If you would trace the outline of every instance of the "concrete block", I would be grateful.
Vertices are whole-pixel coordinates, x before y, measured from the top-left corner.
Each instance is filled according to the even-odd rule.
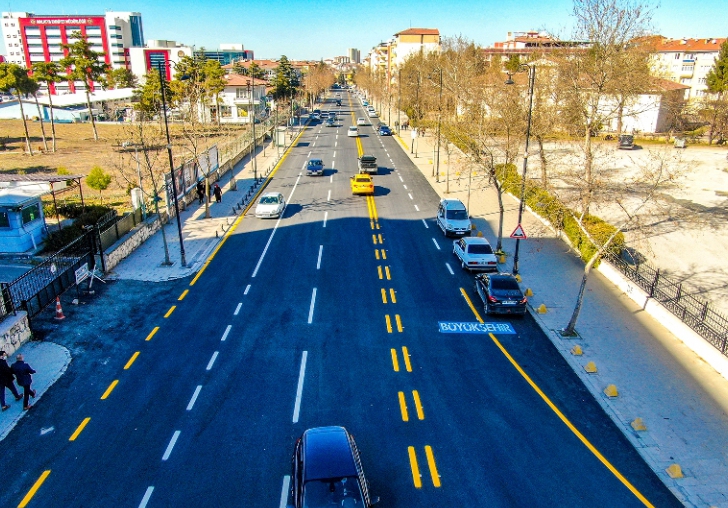
[[[636,431],[646,431],[647,429],[642,419],[638,417],[634,420],[631,423],[632,428]]]
[[[545,305],[545,304],[542,303],[537,309],[537,313],[542,314],[543,314],[547,313],[547,309]]]
[[[581,356],[583,353],[582,348],[578,345],[576,345],[570,350],[572,355],[579,356]]]
[[[597,373],[598,371],[595,362],[591,361],[584,366],[584,370],[588,373]]]
[[[527,288],[524,294],[527,297],[532,297],[534,294],[531,288]],[[502,261],[505,262],[505,261],[506,260]]]
[[[614,384],[610,384],[603,390],[604,394],[611,398],[614,398],[619,396],[617,388]]]
[[[670,478],[675,479],[683,478],[684,476],[681,469],[680,465],[676,463],[674,463],[669,466],[665,470],[670,477]]]

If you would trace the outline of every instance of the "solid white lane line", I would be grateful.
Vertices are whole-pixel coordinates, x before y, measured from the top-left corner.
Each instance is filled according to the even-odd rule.
[[[250,283],[248,286],[247,284],[245,291],[244,290],[244,295],[247,295],[251,287]]]
[[[410,199],[413,200],[413,197],[411,193],[408,193]]]
[[[327,196],[327,201],[330,201],[331,197],[331,191],[329,188]]]
[[[202,385],[198,385],[195,390],[186,408],[187,411],[193,410],[192,409],[201,391],[202,387]]]
[[[309,313],[308,318],[308,324],[312,324],[313,313],[314,311],[317,288],[313,288],[311,300]]]
[[[230,325],[228,325],[221,339],[221,341],[225,341],[230,331],[232,326]]]
[[[446,266],[451,275],[454,275],[454,273],[449,263],[446,263]]]
[[[325,212],[324,220],[323,223],[323,227],[326,227],[327,222],[328,212]]]
[[[323,245],[320,245],[318,256],[317,265],[317,270],[319,270],[321,265],[322,253],[323,249]]]
[[[146,507],[153,492],[154,488],[154,486],[149,486],[151,487],[148,487],[140,503],[138,508],[146,508]]]
[[[442,250],[441,249],[438,243],[435,238],[432,238],[432,240],[438,250]]]
[[[164,461],[168,460],[177,441],[181,433],[182,432],[178,430],[174,432],[173,436],[168,445],[163,456],[162,460]]]
[[[234,312],[235,317],[236,316],[238,315],[240,311],[242,306],[242,302],[239,302]]]
[[[296,397],[293,416],[292,422],[297,423],[299,419],[302,393],[304,383],[307,358],[307,351],[303,351],[302,358],[300,366],[298,383],[297,388]]]
[[[253,273],[251,277],[256,277],[256,276],[265,256],[273,238],[277,230],[285,212],[285,206],[284,209],[277,221],[271,233],[263,251],[257,263]],[[287,199],[286,203],[290,203],[292,197],[299,183],[301,178],[301,174],[299,174],[297,179]]]
[[[415,210],[419,212],[420,211],[418,205],[414,205]]]
[[[290,486],[290,476],[286,474],[283,478],[283,481],[279,506],[279,508],[287,508],[288,493]]]
[[[211,358],[208,363],[206,369],[207,371],[211,370],[212,367],[218,356],[219,352],[217,351],[215,351],[211,357]]]

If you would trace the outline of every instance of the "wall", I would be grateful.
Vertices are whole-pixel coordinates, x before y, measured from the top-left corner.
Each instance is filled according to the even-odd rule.
[[[156,232],[160,229],[160,223],[159,216],[143,224],[138,225],[130,234],[124,236],[122,240],[113,245],[108,251],[104,253],[105,269],[107,272],[111,270]]]
[[[0,323],[0,349],[6,352],[10,356],[22,345],[31,339],[32,335],[30,329],[26,311],[18,311],[16,315],[8,315]]]

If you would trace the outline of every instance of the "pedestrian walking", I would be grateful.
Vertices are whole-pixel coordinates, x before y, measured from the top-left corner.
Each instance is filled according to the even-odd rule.
[[[217,183],[215,183],[213,191],[215,198],[217,203],[220,203],[222,199],[222,193],[221,189]]]
[[[32,407],[29,403],[29,397],[35,398],[36,392],[31,389],[32,379],[32,374],[37,373],[28,364],[24,362],[24,358],[22,354],[17,354],[15,363],[11,367],[12,372],[16,377],[18,385],[24,388],[23,401],[23,409],[27,410]]]
[[[5,389],[9,388],[17,402],[22,398],[14,384],[14,375],[11,368],[7,362],[7,355],[5,351],[0,351],[0,405],[3,411],[7,410],[10,406],[6,404]]]
[[[205,187],[204,183],[201,179],[197,184],[196,190],[198,197],[198,203],[201,204],[203,203],[205,192]]]

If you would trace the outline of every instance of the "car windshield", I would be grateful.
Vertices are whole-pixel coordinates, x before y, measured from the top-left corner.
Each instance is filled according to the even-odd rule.
[[[446,215],[447,219],[454,220],[467,220],[468,218],[467,211],[465,210],[447,210]]]
[[[261,198],[260,203],[261,204],[278,204],[278,198],[274,196],[265,196]]]
[[[303,508],[355,507],[361,507],[363,504],[363,497],[356,477],[345,477],[344,478],[316,481],[309,481],[304,485],[303,498]]]
[[[311,160],[307,163],[309,167],[322,166],[323,164],[324,163],[320,160]]]
[[[475,244],[468,247],[468,252],[471,254],[492,254],[493,252],[491,246],[488,244]]]
[[[365,176],[360,176],[362,177],[356,177],[355,181],[359,183],[366,183],[370,182],[370,179]]]

